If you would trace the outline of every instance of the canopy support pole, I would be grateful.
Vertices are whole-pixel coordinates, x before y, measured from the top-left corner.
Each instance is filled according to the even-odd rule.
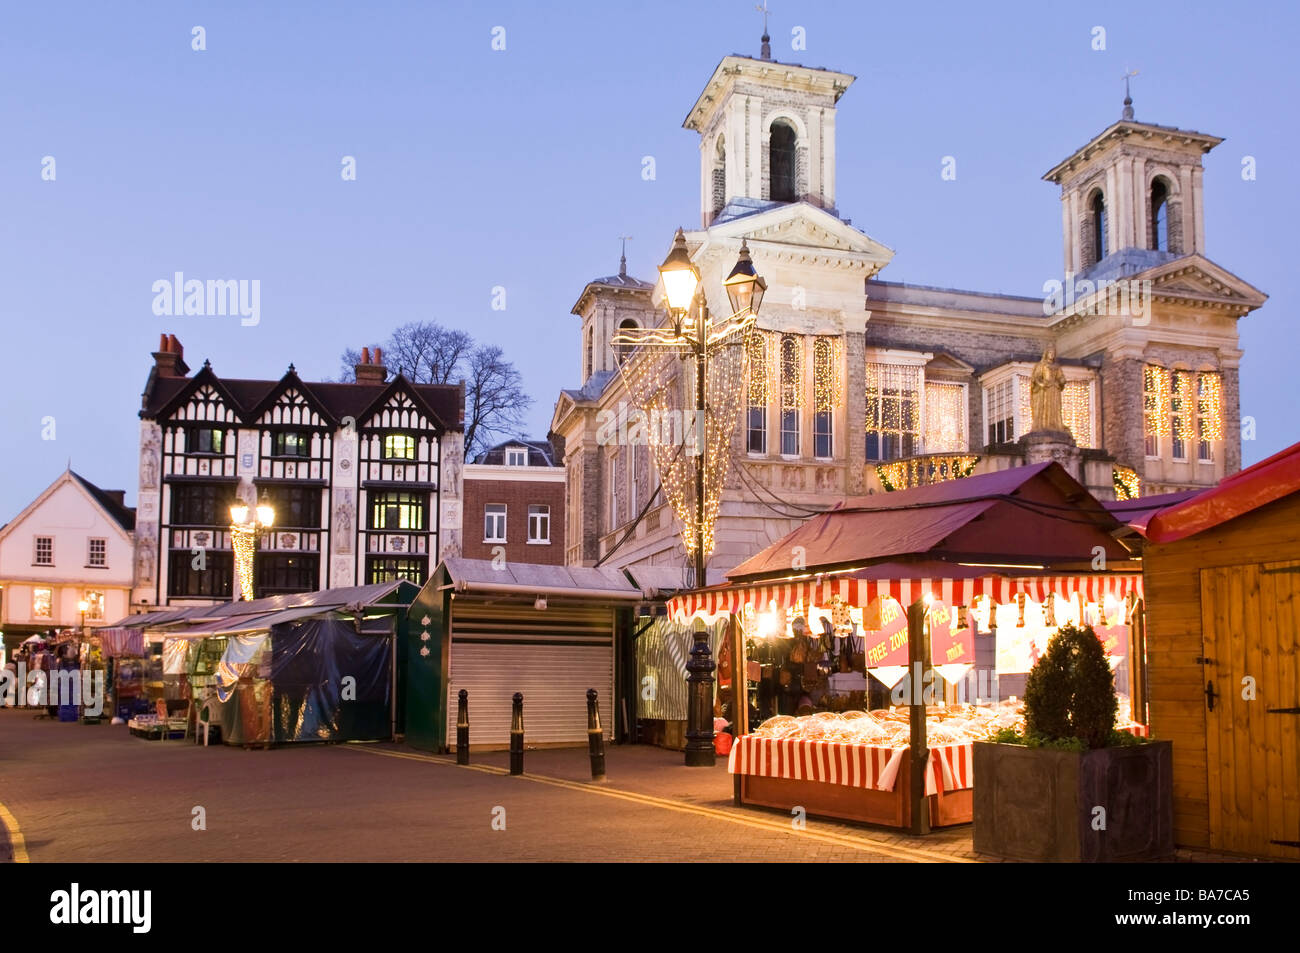
[[[909,662],[907,675],[910,730],[910,832],[914,835],[930,834],[930,815],[926,784],[929,755],[926,726],[926,699],[933,691],[933,672],[931,668],[931,655],[926,620],[926,606],[923,600],[917,600],[907,608]]]

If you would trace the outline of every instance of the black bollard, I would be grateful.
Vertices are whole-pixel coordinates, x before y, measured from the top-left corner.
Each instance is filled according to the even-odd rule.
[[[518,692],[513,695],[512,724],[510,734],[510,775],[523,775],[524,737],[523,712],[523,694]]]
[[[464,765],[469,765],[469,736],[468,695],[467,690],[461,689],[458,694],[457,741],[457,751],[456,756],[457,764]]]
[[[597,781],[605,779],[605,755],[603,734],[600,723],[598,705],[598,692],[594,689],[588,689],[587,694],[589,749],[590,755],[592,779]]]

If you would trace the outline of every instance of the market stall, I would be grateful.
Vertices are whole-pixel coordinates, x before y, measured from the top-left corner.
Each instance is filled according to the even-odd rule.
[[[681,594],[668,603],[676,621],[733,619],[736,682],[729,703],[736,740],[730,757],[737,802],[923,830],[972,819],[972,743],[998,728],[1017,725],[1025,676],[1057,627],[1069,623],[1093,625],[1121,681],[1131,655],[1131,623],[1141,601],[1141,577],[1128,552],[1110,535],[1120,525],[1056,464],[1046,464],[858,500],[815,518],[731,572],[729,585]],[[1124,724],[1141,733],[1125,709]]]

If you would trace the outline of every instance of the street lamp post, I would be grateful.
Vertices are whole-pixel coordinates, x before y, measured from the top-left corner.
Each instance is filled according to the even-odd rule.
[[[236,578],[233,587],[233,601],[251,601],[254,597],[254,558],[257,542],[261,534],[272,527],[274,520],[274,511],[264,498],[255,508],[238,501],[230,507],[232,545],[234,556]]]
[[[724,285],[732,310],[731,317],[714,325],[698,271],[690,257],[683,230],[678,228],[668,256],[660,268],[671,328],[620,332],[615,342],[622,344],[672,347],[695,358],[695,410],[694,421],[696,460],[690,555],[693,587],[701,588],[707,585],[706,459],[708,452],[708,430],[706,422],[706,385],[710,351],[728,345],[734,335],[745,333],[755,321],[767,284],[754,270],[746,242],[742,241],[739,257]],[[712,698],[714,664],[706,628],[697,624],[687,667],[688,703],[685,760],[686,766],[712,766],[715,761]]]

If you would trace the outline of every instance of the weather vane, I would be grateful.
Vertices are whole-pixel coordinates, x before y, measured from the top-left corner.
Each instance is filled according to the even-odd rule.
[[[620,276],[626,276],[626,241],[631,240],[634,236],[620,235],[619,238],[622,244],[620,262]]]
[[[1122,115],[1123,119],[1130,120],[1134,118],[1134,111],[1132,107],[1132,101],[1130,89],[1130,80],[1137,75],[1139,71],[1135,69],[1133,70],[1126,70],[1122,75],[1125,85],[1125,92],[1124,107]]]
[[[760,58],[765,61],[771,61],[771,55],[770,38],[768,28],[768,21],[770,10],[766,0],[764,2],[755,6],[755,9],[763,14],[764,18],[764,30],[761,39],[761,47]]]

